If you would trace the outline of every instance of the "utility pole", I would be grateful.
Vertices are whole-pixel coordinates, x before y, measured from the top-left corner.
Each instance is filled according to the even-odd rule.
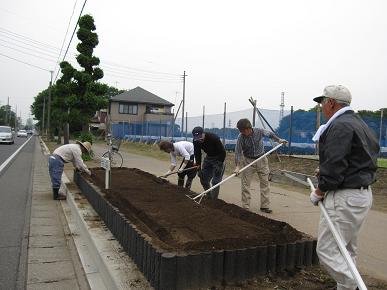
[[[223,126],[223,145],[225,145],[226,128],[226,101],[224,104],[224,111]]]
[[[184,127],[184,121],[185,105],[185,79],[187,75],[186,74],[184,70],[183,79],[183,95],[182,112],[182,122],[181,129],[182,135],[183,137]]]
[[[284,94],[286,93],[282,92],[281,93],[281,97],[280,112],[280,117],[279,121],[281,121],[283,119],[284,115],[284,106],[285,108],[284,99]]]
[[[43,110],[42,119],[42,123],[41,134],[45,134],[45,105],[46,99],[44,94],[43,97]]]
[[[9,98],[8,96],[6,111],[5,109],[6,113],[5,124],[8,125],[9,125],[9,121],[10,117],[9,114],[10,116],[9,107]]]
[[[383,119],[383,109],[381,109],[380,120],[380,125],[379,140],[379,144],[381,148],[382,146],[382,135]],[[380,149],[380,153],[381,155],[381,151]]]
[[[205,114],[205,106],[203,106],[203,110],[202,123],[202,128],[204,129]]]
[[[48,137],[50,140],[51,134],[50,126],[51,110],[51,95],[52,87],[53,71],[50,71],[51,79],[50,77],[49,89],[48,106],[48,114],[47,123]]]
[[[186,125],[185,130],[185,140],[187,140],[187,135],[188,121],[188,115],[187,111],[185,116],[186,120],[185,127]]]
[[[17,105],[16,103],[15,116],[15,133],[17,130]]]
[[[253,103],[253,128],[255,127],[256,113],[256,106],[257,100],[253,100],[252,105]],[[252,96],[251,99],[252,101]]]
[[[293,106],[291,106],[290,120],[289,129],[289,139],[288,146],[289,150],[288,154],[291,155],[291,147],[292,139],[293,123]]]
[[[317,104],[316,107],[316,132],[319,129],[321,120],[320,114],[321,116],[321,109],[320,104]],[[315,149],[315,154],[317,155],[319,152],[319,144],[320,143],[316,142]]]

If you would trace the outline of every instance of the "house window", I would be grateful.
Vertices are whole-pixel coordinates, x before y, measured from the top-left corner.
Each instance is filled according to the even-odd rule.
[[[126,114],[137,115],[138,111],[138,105],[136,104],[121,104],[120,102],[119,107],[119,113],[122,114]]]

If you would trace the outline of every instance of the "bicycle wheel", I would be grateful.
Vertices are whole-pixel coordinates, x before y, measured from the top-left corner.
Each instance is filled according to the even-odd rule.
[[[121,154],[118,152],[113,151],[111,154],[111,159],[112,157],[111,163],[111,167],[122,167],[123,162],[123,158]],[[101,156],[107,158],[109,157],[109,152],[107,151]]]

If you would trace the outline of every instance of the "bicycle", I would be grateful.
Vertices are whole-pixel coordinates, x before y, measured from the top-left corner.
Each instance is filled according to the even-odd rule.
[[[121,142],[121,141],[119,138],[118,140],[114,139],[111,142],[111,167],[122,167],[123,162],[123,158],[121,154],[119,153],[119,149]],[[104,153],[103,153],[102,157],[107,158],[109,158],[109,150]]]

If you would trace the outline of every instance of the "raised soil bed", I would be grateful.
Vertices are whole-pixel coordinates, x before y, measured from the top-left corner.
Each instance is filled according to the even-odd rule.
[[[215,286],[228,281],[241,281],[259,274],[275,273],[287,270],[293,271],[297,268],[316,264],[318,260],[315,251],[315,241],[283,222],[276,221],[247,211],[235,205],[226,203],[221,200],[207,200],[198,205],[186,196],[190,192],[155,176],[137,169],[121,168],[114,168],[112,172],[112,189],[104,190],[105,173],[103,169],[93,169],[91,178],[75,172],[74,179],[83,193],[126,251],[155,289],[183,289]]]

